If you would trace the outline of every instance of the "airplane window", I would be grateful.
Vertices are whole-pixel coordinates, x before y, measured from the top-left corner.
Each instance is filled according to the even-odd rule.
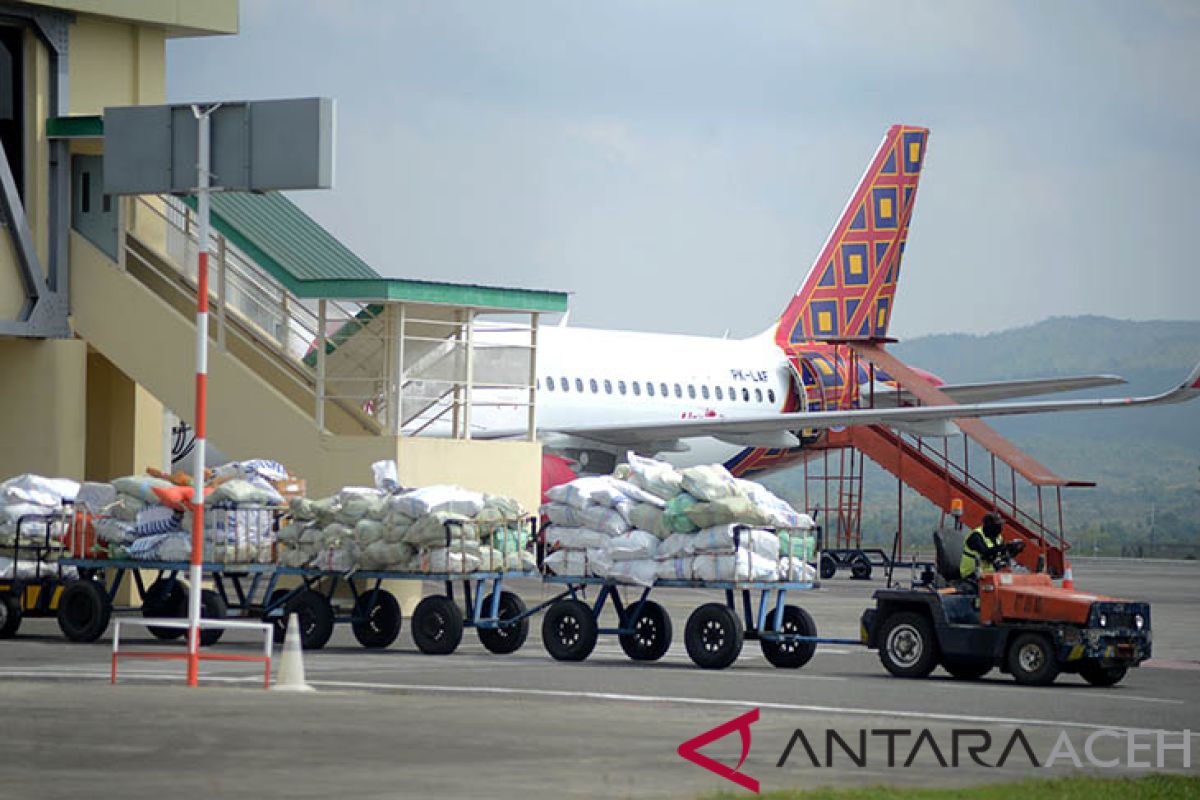
[[[592,393],[595,394],[599,392],[597,380],[593,378],[589,382],[589,386]]]
[[[611,380],[605,378],[604,383],[604,389],[606,394],[612,394],[613,388]]]
[[[655,387],[652,381],[648,381],[646,385],[646,392],[648,396],[653,397],[655,396]]]
[[[688,392],[689,399],[696,399],[696,391],[694,385],[689,384],[687,388]]]
[[[743,386],[742,393],[742,397],[744,402],[749,402],[750,398],[749,390]]]
[[[576,391],[582,393],[584,390],[584,386],[583,382],[581,378],[575,378],[575,385]]]
[[[701,394],[703,399],[708,400],[710,395],[709,387],[706,385],[701,385]]]
[[[565,392],[569,391],[569,383],[567,377],[560,377],[560,386],[561,390]]]
[[[776,403],[776,397],[775,393],[772,389],[768,389],[767,395],[770,403]]]
[[[760,388],[756,388],[755,391],[756,402],[762,403],[763,399],[763,395]]]
[[[541,383],[540,378],[535,380],[535,388],[539,390],[541,389]]]
[[[548,377],[547,380],[546,387],[548,391],[554,391],[555,387],[555,382],[553,377]]]
[[[669,388],[667,383],[663,382],[660,385],[661,396],[665,398],[669,396]]]
[[[617,384],[619,393],[622,395],[626,395],[626,384],[623,380],[619,380]]]
[[[636,381],[632,381],[632,391],[635,396],[640,396],[641,393],[640,382]]]
[[[676,398],[682,398],[682,392],[680,384],[676,383],[674,386],[674,393]]]
[[[730,401],[736,401],[737,397],[737,393],[736,388],[731,386],[728,391]]]
[[[715,396],[718,401],[720,401],[724,399],[722,387],[716,385],[715,390]]]

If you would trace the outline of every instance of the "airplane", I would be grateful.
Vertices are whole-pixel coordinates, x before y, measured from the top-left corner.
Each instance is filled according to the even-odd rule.
[[[1098,375],[949,386],[931,373],[908,367],[886,353],[887,334],[930,130],[912,125],[892,125],[887,132],[800,287],[773,325],[754,337],[734,339],[566,327],[541,327],[537,342],[537,433],[549,458],[567,458],[580,473],[609,473],[628,451],[658,456],[678,466],[721,462],[737,477],[774,470],[796,462],[830,430],[859,425],[883,425],[914,434],[944,436],[957,432],[952,421],[989,416],[1085,410],[1182,402],[1200,395],[1200,364],[1178,388],[1150,397],[1009,402],[1015,399],[1124,383],[1118,376]],[[471,420],[472,438],[516,438],[526,434],[524,392],[481,388]],[[934,403],[920,401],[922,382],[936,389]],[[507,341],[499,332],[491,337],[493,345]]]

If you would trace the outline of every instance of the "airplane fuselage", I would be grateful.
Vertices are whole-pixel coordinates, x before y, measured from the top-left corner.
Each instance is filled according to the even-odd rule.
[[[537,348],[537,426],[546,449],[566,455],[590,470],[608,470],[623,454],[622,450],[553,431],[581,426],[674,421],[682,419],[734,419],[819,408],[830,410],[855,406],[864,389],[859,385],[869,380],[864,369],[849,382],[854,366],[846,348],[815,342],[787,353],[769,336],[733,340],[707,337],[563,327],[541,328]],[[759,450],[774,453],[772,463],[756,469],[780,466],[795,459],[783,458],[787,451],[797,450],[794,438],[778,435],[745,439],[698,437],[683,443],[673,440],[658,443],[654,451],[675,464],[724,463],[735,466]],[[478,434],[519,427],[528,411],[519,392],[493,389],[473,413],[472,428]]]

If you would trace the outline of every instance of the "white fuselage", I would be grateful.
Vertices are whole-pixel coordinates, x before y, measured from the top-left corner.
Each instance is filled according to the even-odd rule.
[[[540,329],[537,347],[537,426],[545,443],[552,449],[570,445],[551,432],[583,426],[676,421],[695,418],[739,418],[783,411],[792,379],[787,359],[769,336],[738,340],[664,334],[560,327]],[[523,427],[528,411],[519,392],[492,390],[490,399],[474,407],[471,429],[480,433]],[[707,438],[689,440],[683,449],[662,454],[676,463],[721,463],[745,447]]]

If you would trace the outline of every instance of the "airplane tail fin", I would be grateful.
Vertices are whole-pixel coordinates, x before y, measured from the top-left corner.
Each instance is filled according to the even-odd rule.
[[[810,340],[841,338],[881,338],[886,335],[929,132],[926,128],[894,124],[888,131],[802,285],[773,329],[776,342],[783,347]]]

